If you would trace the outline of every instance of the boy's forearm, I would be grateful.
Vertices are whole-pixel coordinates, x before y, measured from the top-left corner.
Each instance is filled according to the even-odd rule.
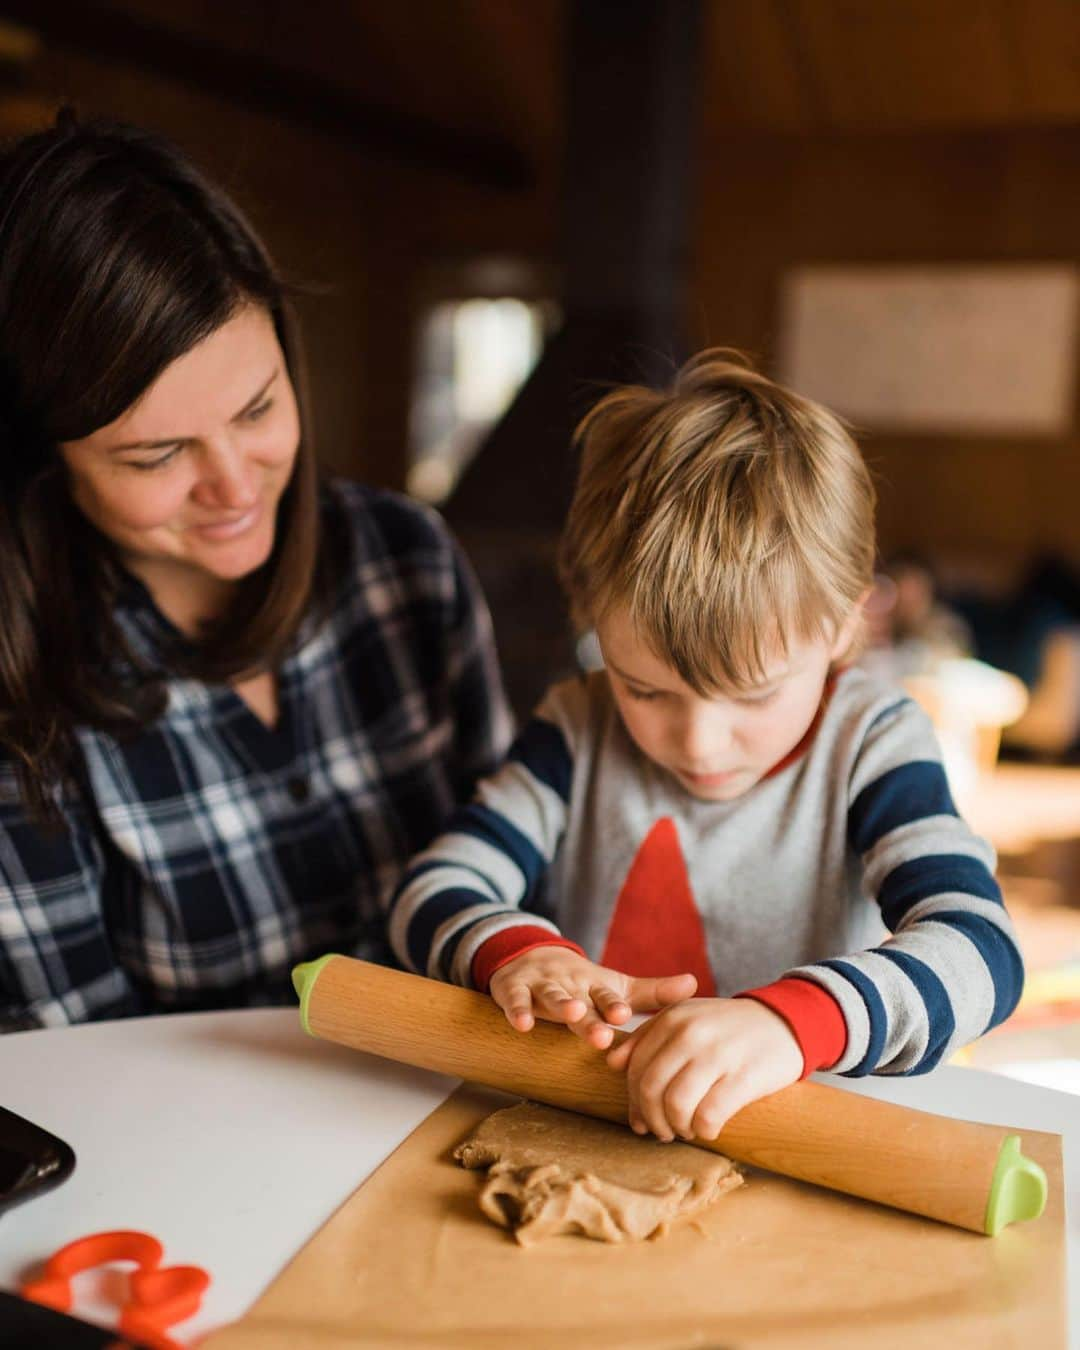
[[[847,1029],[847,1044],[833,1071],[859,1076],[884,1071],[894,1074],[916,1074],[926,1072],[1006,1018],[1018,1002],[1023,983],[1023,961],[1004,908],[982,901],[983,913],[956,909],[956,895],[942,895],[935,906],[924,907],[921,917],[878,948],[828,960],[787,973],[819,984],[839,1004]]]
[[[1016,937],[993,872],[994,850],[968,827],[955,808],[937,743],[926,717],[907,699],[871,727],[852,776],[848,823],[849,843],[861,860],[864,892],[875,897],[892,938],[873,949],[835,957],[788,973],[814,981],[833,996],[844,1014],[849,1039],[836,1071],[859,1075],[882,1071],[899,1074],[924,1073],[1005,1018],[1017,1004],[1023,985],[1023,966]]]
[[[431,849],[414,862],[394,898],[388,916],[387,929],[391,948],[406,968],[426,976],[469,987],[485,988],[473,973],[476,955],[492,941],[513,942],[517,933],[546,935],[546,941],[560,944],[563,940],[554,925],[544,918],[522,911],[517,902],[501,895],[488,879],[456,863],[430,861]],[[489,964],[487,980],[497,967]]]
[[[388,909],[388,936],[397,957],[410,970],[459,984],[485,987],[496,966],[485,956],[478,977],[473,968],[478,954],[490,940],[518,941],[501,935],[512,929],[539,930],[555,945],[566,943],[552,923],[521,909],[552,861],[564,831],[571,765],[565,739],[554,725],[536,717],[526,725],[501,769],[479,784],[474,801],[454,814],[445,833],[413,860],[392,897]],[[516,955],[530,939],[522,936]]]

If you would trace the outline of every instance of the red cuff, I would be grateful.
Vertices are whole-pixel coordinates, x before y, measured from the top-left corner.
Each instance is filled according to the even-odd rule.
[[[473,957],[471,967],[473,987],[486,993],[492,976],[501,967],[526,952],[542,946],[554,946],[568,948],[585,957],[585,952],[580,946],[546,928],[536,925],[515,925],[497,933],[482,943]]]
[[[741,993],[736,997],[749,997],[766,1005],[784,1019],[794,1034],[804,1057],[803,1078],[819,1069],[827,1069],[838,1062],[846,1049],[847,1031],[845,1019],[838,1003],[822,986],[793,975],[762,987]]]

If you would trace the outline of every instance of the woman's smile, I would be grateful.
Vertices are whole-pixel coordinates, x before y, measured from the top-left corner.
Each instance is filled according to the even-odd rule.
[[[239,516],[226,517],[190,527],[203,538],[211,542],[231,540],[249,531],[259,523],[262,515],[262,501],[255,503],[248,511]]]

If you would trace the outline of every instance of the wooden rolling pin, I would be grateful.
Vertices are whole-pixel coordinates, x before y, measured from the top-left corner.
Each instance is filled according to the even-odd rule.
[[[729,1121],[715,1142],[695,1141],[698,1145],[748,1164],[992,1236],[1011,1221],[1039,1217],[1046,1203],[1046,1178],[1040,1166],[1020,1154],[1020,1138],[1002,1128],[943,1117],[805,1081],[746,1106]],[[556,1024],[539,1022],[526,1035],[511,1028],[500,1009],[486,995],[338,955],[297,966],[293,973],[304,1027],[310,1034],[373,1054],[464,1079],[544,1103],[625,1124],[628,1110],[625,1076],[609,1068],[602,1054]]]

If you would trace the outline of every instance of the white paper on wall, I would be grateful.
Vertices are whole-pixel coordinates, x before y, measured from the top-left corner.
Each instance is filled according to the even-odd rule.
[[[1077,324],[1080,311],[1080,269],[1068,264],[814,265],[791,269],[783,280],[780,377],[800,392],[819,400],[861,427],[923,434],[1063,436],[1072,427],[1077,356]]]

